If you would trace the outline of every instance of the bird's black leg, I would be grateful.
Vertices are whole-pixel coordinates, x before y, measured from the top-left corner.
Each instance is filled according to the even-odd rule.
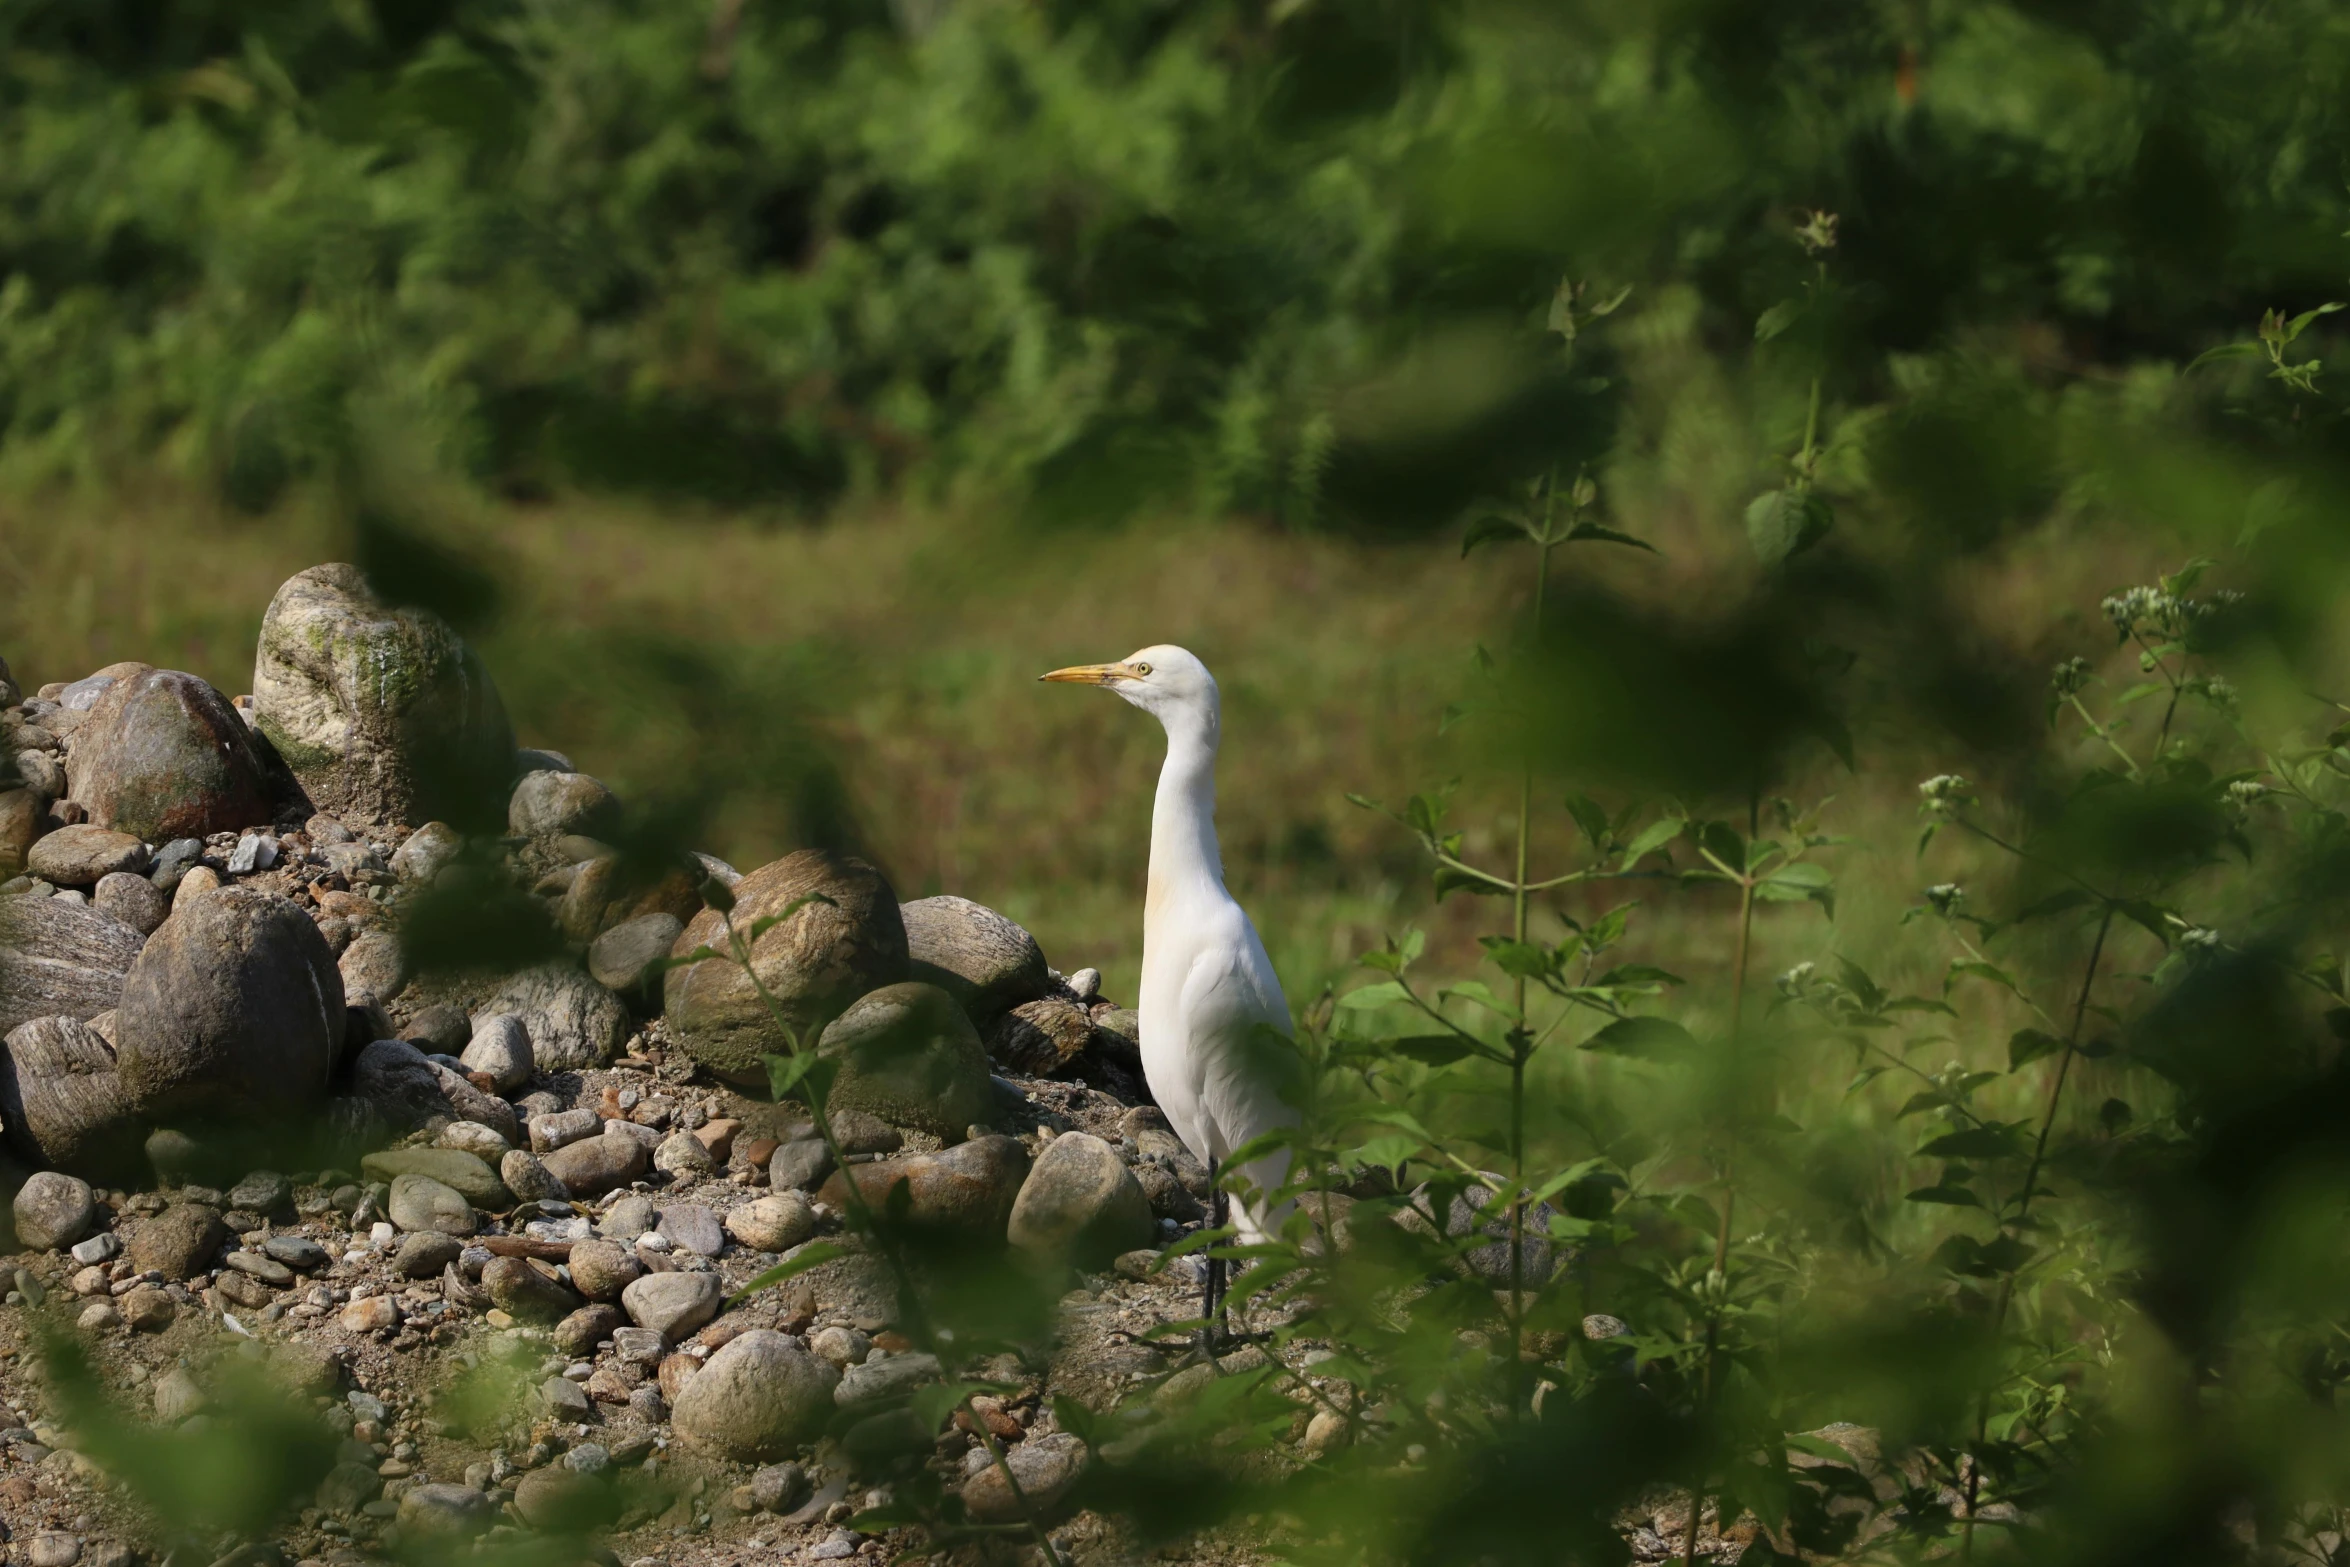
[[[1200,1315],[1202,1324],[1199,1341],[1202,1351],[1212,1358],[1216,1349],[1217,1319],[1224,1287],[1224,1260],[1210,1255],[1204,1259],[1203,1285]],[[1208,1223],[1210,1229],[1221,1228],[1227,1219],[1226,1194],[1212,1187],[1211,1203]],[[1215,1180],[1215,1165],[1210,1164],[1210,1181]]]

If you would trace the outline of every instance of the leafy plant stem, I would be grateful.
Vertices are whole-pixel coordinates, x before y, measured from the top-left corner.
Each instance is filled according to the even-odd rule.
[[[2028,1215],[2078,1046],[2087,1008],[2116,911],[2112,902],[2106,903],[2092,947],[2062,1052],[2010,1227],[2019,1226]],[[1979,1394],[1975,1446],[1966,1485],[1966,1513],[1962,1526],[1961,1561],[1971,1561],[1981,1477],[1980,1451],[1987,1440],[1992,1386],[1987,1384]],[[2004,1278],[1989,1330],[1994,1344],[2002,1334],[2012,1303],[2016,1273],[2010,1270]]]
[[[1708,1309],[1700,1398],[1709,1416],[1714,1399],[1719,1357],[1722,1295],[1726,1292],[1728,1254],[1736,1196],[1734,1180],[1735,1136],[1723,1154],[1720,1176],[1723,1194],[1708,1290],[1715,1295]],[[1739,876],[1740,898],[1727,1052],[1734,1066],[1740,1041],[1753,920],[1756,879],[1750,871]],[[1692,1490],[1691,1508],[1683,1544],[1683,1567],[1693,1567],[1707,1480],[1702,1471]],[[1759,789],[1750,795],[1749,840],[1759,831]],[[1738,1091],[1734,1070],[1730,1075],[1734,1097]]]
[[[1527,979],[1522,973],[1515,978],[1513,1001],[1518,1020],[1511,1030],[1510,1151],[1512,1161],[1509,1230],[1510,1264],[1510,1303],[1507,1315],[1510,1343],[1511,1413],[1515,1420],[1522,1402],[1524,1309],[1525,1155],[1525,1068],[1533,1043],[1526,1025]],[[1522,947],[1528,935],[1528,884],[1534,768],[1530,757],[1521,761],[1519,802],[1515,841],[1512,936]],[[1556,472],[1551,475],[1543,532],[1537,541],[1530,642],[1539,645],[1545,606],[1549,558],[1555,546]]]
[[[1037,1546],[1049,1567],[1062,1567],[1062,1559],[1011,1467],[1003,1448],[972,1405],[972,1395],[966,1392],[958,1407],[969,1419],[972,1429],[986,1450],[993,1465],[1001,1474]]]

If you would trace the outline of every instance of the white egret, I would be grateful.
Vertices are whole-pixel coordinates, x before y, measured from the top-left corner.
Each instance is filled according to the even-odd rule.
[[[1179,1137],[1212,1171],[1242,1145],[1299,1118],[1282,1091],[1298,1063],[1287,1041],[1292,1021],[1277,976],[1253,924],[1225,885],[1214,821],[1214,776],[1220,721],[1218,685],[1201,660],[1179,646],[1146,647],[1120,662],[1058,669],[1042,680],[1100,685],[1159,719],[1169,740],[1153,810],[1144,925],[1143,978],[1138,1006],[1143,1064],[1150,1089]],[[1242,1166],[1258,1194],[1274,1193],[1288,1177],[1288,1154],[1277,1150]],[[1243,1241],[1261,1240],[1279,1223],[1281,1210],[1260,1201],[1242,1203],[1237,1226]],[[1222,1267],[1211,1260],[1205,1317],[1213,1317]]]

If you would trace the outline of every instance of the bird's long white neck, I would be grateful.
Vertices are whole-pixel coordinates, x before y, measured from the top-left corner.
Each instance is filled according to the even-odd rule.
[[[1224,887],[1219,847],[1214,824],[1215,789],[1214,778],[1218,724],[1216,715],[1181,708],[1165,716],[1169,746],[1154,801],[1146,908],[1146,948],[1149,944],[1151,922],[1173,901],[1185,901],[1202,894],[1223,895]]]

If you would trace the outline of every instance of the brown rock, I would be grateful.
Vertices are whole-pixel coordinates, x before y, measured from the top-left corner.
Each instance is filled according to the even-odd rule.
[[[643,1270],[635,1256],[612,1240],[592,1239],[573,1243],[568,1261],[574,1286],[592,1301],[617,1302],[626,1287],[642,1275]]]
[[[44,826],[47,813],[47,802],[29,789],[15,788],[0,792],[0,880],[11,879],[25,871],[28,853]]]
[[[542,1164],[577,1197],[596,1197],[644,1177],[650,1167],[650,1155],[643,1141],[627,1133],[610,1132],[563,1146],[542,1156]]]
[[[132,1228],[124,1249],[134,1269],[141,1272],[156,1271],[168,1280],[183,1282],[208,1269],[230,1236],[218,1210],[206,1204],[187,1202],[174,1204],[159,1215],[142,1221]]]
[[[7,1050],[0,1058],[0,1100],[10,1146],[37,1166],[73,1170],[119,1171],[135,1162],[140,1144],[139,1128],[130,1120],[117,1076],[114,1050],[95,1029],[69,1018],[55,1017],[28,1022],[6,1035]]]
[[[243,719],[217,690],[195,676],[173,670],[147,669],[116,680],[97,701],[75,740],[70,798],[86,806],[91,822],[155,843],[237,829],[269,820],[272,803],[265,764]]]
[[[668,915],[682,923],[692,920],[703,908],[698,889],[701,878],[678,867],[646,876],[617,855],[592,859],[579,866],[566,891],[558,913],[559,922],[569,940],[583,947],[625,921],[651,915]]]
[[[1084,1053],[1092,1041],[1094,1027],[1089,1011],[1077,1002],[1057,997],[1022,1004],[1009,1010],[990,1033],[987,1043],[994,1060],[1019,1073],[1036,1076],[1059,1075]]]
[[[34,874],[64,887],[90,887],[111,872],[144,872],[148,857],[145,845],[138,836],[95,825],[64,826],[35,841],[27,857],[27,868]]]
[[[904,1155],[852,1166],[834,1174],[820,1191],[818,1199],[843,1212],[849,1203],[847,1180],[852,1177],[863,1200],[874,1212],[886,1212],[891,1188],[902,1180],[909,1186],[908,1224],[1000,1241],[1030,1164],[1025,1149],[1013,1138],[991,1134],[939,1152]]]
[[[117,1008],[126,975],[141,952],[145,938],[105,913],[52,898],[12,897],[0,899],[0,1033],[8,1033],[37,1018],[59,1016],[83,1020]]]
[[[752,872],[734,887],[733,927],[741,932],[811,895],[821,894],[831,902],[806,903],[751,942],[751,966],[791,1027],[810,1037],[865,992],[904,979],[908,962],[905,932],[894,895],[880,873],[865,862],[823,850],[805,850]],[[670,970],[665,981],[665,1007],[674,1039],[695,1059],[727,1082],[764,1084],[763,1054],[786,1052],[791,1046],[741,967],[719,959]],[[705,910],[693,918],[673,950],[679,957],[705,945],[724,946],[724,928],[718,911]]]
[[[179,907],[146,944],[125,979],[117,1016],[118,1068],[126,1099],[139,1114],[163,1118],[215,1116],[250,1122],[302,1114],[320,1103],[343,1043],[346,1015],[341,977],[318,929],[294,902],[255,888],[225,888]]]
[[[494,1257],[484,1267],[480,1282],[495,1304],[519,1320],[551,1323],[563,1319],[581,1306],[579,1297],[550,1272],[526,1258]]]
[[[172,1298],[161,1289],[149,1286],[139,1286],[126,1293],[117,1303],[126,1324],[135,1331],[160,1332],[171,1324],[177,1312]]]

